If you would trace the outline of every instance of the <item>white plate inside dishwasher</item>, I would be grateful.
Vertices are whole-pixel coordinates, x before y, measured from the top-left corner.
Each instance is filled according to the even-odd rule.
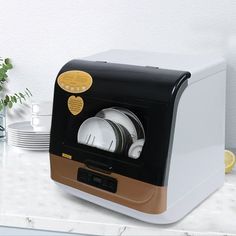
[[[96,114],[96,117],[99,117],[110,120],[121,125],[125,127],[131,136],[132,140],[135,141],[138,139],[138,136],[136,128],[131,119],[125,114],[123,112],[113,108],[107,108],[102,110]]]
[[[77,139],[78,143],[79,143],[105,150],[112,152],[115,152],[117,148],[119,145],[119,139],[116,132],[110,123],[104,119],[97,117],[91,117],[84,121],[81,125],[78,131]]]

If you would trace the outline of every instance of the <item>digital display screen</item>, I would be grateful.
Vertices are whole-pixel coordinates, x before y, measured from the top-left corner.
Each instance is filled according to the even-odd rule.
[[[93,177],[93,181],[96,183],[101,184],[102,183],[102,179],[100,177],[94,176]]]
[[[78,173],[77,179],[81,182],[91,185],[95,187],[100,188],[107,191],[115,193],[117,189],[117,181],[115,178],[108,176],[98,174],[91,171],[83,168],[79,168]]]

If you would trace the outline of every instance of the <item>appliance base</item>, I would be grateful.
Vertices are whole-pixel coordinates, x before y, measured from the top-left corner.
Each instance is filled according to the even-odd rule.
[[[56,184],[65,191],[75,196],[104,207],[115,211],[149,223],[160,224],[166,224],[173,223],[181,219],[191,211],[197,206],[205,199],[223,185],[224,181],[224,174],[221,170],[208,177],[207,179],[187,193],[181,198],[176,201],[174,205],[168,207],[168,208],[164,213],[158,214],[149,214],[138,211],[116,203],[107,200],[87,193],[55,181]]]

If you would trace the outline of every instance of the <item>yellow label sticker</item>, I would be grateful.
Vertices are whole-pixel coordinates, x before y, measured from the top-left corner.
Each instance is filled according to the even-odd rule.
[[[86,72],[77,70],[70,70],[72,71],[67,71],[59,75],[59,76],[57,80],[58,85],[64,90],[71,93],[82,93],[88,90],[91,86],[93,82],[93,80],[90,74]]]
[[[69,159],[72,159],[72,156],[68,154],[64,153],[62,153],[62,157]]]
[[[78,115],[82,110],[84,105],[84,101],[83,100],[80,96],[76,97],[74,96],[70,96],[68,99],[67,103],[69,111],[74,115]]]

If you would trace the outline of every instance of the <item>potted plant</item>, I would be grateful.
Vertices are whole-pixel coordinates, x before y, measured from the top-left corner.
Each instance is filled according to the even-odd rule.
[[[32,96],[32,95],[29,89],[27,88],[22,92],[17,92],[12,94],[8,94],[6,88],[6,84],[8,81],[8,71],[12,69],[14,67],[13,66],[9,58],[4,59],[0,58],[0,140],[4,140],[5,138],[6,132],[5,134],[6,128],[6,109],[11,109],[15,104],[20,103],[22,104],[27,98]]]

